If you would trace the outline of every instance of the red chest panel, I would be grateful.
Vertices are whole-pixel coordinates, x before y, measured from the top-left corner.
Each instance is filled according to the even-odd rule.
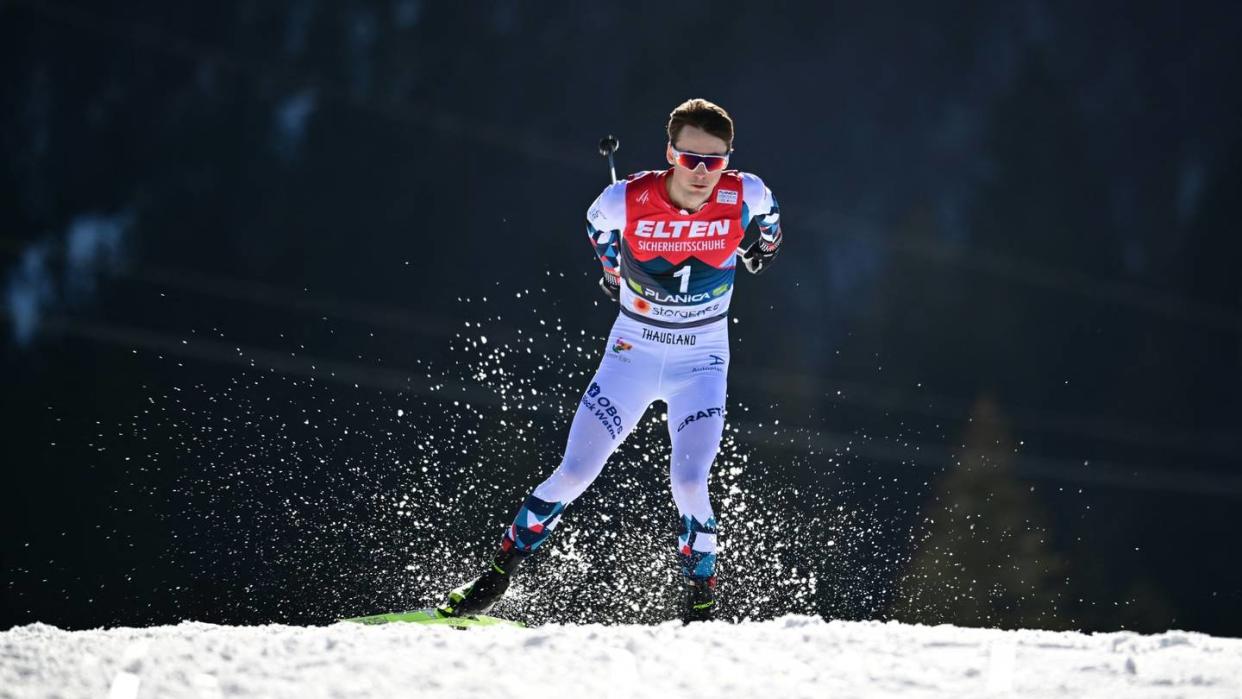
[[[733,255],[744,236],[741,217],[743,205],[742,179],[736,171],[725,171],[703,207],[694,213],[683,213],[668,197],[665,180],[669,175],[669,171],[644,173],[630,180],[626,188],[626,227],[623,233],[622,243],[636,261],[646,261],[661,257],[674,265],[692,257],[719,269],[730,265]]]

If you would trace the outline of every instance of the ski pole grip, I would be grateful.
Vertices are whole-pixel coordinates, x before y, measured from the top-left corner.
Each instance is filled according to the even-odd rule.
[[[610,172],[610,178],[613,183],[617,182],[615,163],[613,155],[619,148],[619,140],[614,136],[610,134],[600,140],[599,147],[599,151],[601,155],[607,158]]]

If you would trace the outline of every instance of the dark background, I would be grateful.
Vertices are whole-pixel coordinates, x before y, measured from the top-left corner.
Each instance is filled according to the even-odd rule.
[[[723,525],[722,574],[733,617],[801,612],[843,618],[1093,630],[1182,628],[1242,637],[1242,561],[1237,552],[1241,402],[1242,106],[1239,6],[1232,3],[816,3],[224,2],[202,3],[0,0],[0,290],[4,291],[2,627],[39,621],[72,628],[196,621],[321,623],[343,615],[423,605],[474,570],[527,490],[556,464],[570,413],[615,314],[594,286],[599,271],[583,232],[583,212],[607,180],[594,144],[607,132],[621,137],[620,170],[661,168],[666,114],[688,96],[723,104],[737,121],[735,167],[761,174],[781,203],[787,242],[770,273],[739,276],[734,311],[729,432],[712,482]],[[666,617],[673,514],[662,471],[667,451],[659,407],[574,510],[510,611],[535,620],[655,621]]]

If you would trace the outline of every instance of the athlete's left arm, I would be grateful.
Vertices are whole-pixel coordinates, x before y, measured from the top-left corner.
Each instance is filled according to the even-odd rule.
[[[742,255],[742,260],[749,272],[756,274],[761,273],[771,264],[778,252],[783,238],[780,223],[779,207],[771,191],[759,177],[749,173],[742,173],[743,185],[743,218],[742,223],[745,230],[754,222],[760,235]]]

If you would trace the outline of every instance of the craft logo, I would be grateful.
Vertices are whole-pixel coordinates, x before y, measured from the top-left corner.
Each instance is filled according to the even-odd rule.
[[[722,367],[726,365],[727,362],[723,356],[714,354],[708,355],[711,359],[710,363],[704,366],[696,367],[691,370],[692,373],[705,372],[703,371],[723,372]]]
[[[678,433],[688,425],[696,421],[713,417],[722,417],[726,414],[724,407],[711,407],[704,410],[700,410],[685,417],[680,423],[677,428]]]
[[[643,190],[636,199],[637,203],[643,204],[647,204],[649,200],[649,190]]]
[[[588,389],[587,394],[582,400],[582,405],[592,412],[614,440],[621,431],[622,422],[618,409],[612,403],[610,399],[605,396],[600,395],[601,390],[598,384],[593,382]]]
[[[737,204],[738,191],[721,189],[717,192],[716,203],[725,204]]]

